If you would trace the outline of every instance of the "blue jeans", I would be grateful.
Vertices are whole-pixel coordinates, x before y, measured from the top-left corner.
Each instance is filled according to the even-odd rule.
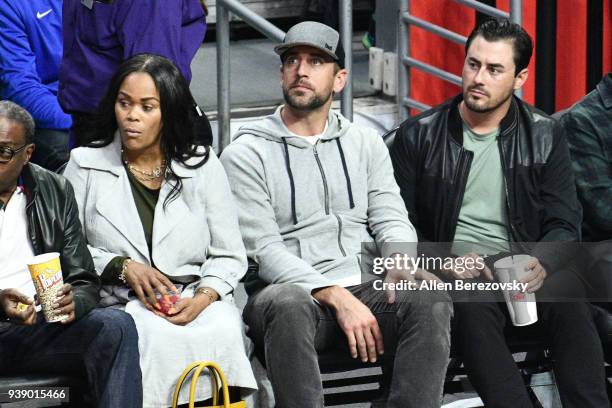
[[[267,370],[273,387],[277,408],[323,408],[323,391],[316,352],[327,350],[348,354],[347,339],[337,322],[335,314],[329,307],[316,303],[307,291],[293,284],[273,284],[250,297],[244,311],[244,318],[249,327],[249,335],[258,347],[264,348]],[[374,290],[370,281],[347,289],[364,304],[370,308],[378,323],[383,336],[385,354],[395,354],[387,408],[439,408],[450,349],[450,320],[452,313],[452,304],[450,298],[445,292],[425,291],[396,291],[396,303],[387,304],[385,292]]]
[[[122,311],[111,309],[95,309],[77,321],[65,326],[58,323],[46,323],[40,312],[35,326],[22,326],[5,323],[0,326],[0,374],[6,375],[28,373],[49,373],[85,377],[95,406],[102,408],[142,408],[142,383],[139,359],[137,331],[131,316]]]

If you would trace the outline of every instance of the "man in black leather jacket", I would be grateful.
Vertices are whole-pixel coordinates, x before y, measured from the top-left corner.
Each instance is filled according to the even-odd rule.
[[[106,309],[94,309],[99,299],[99,279],[81,231],[77,207],[72,188],[66,179],[28,162],[33,152],[34,121],[28,112],[12,102],[0,101],[0,316],[5,321],[0,322],[0,375],[43,373],[82,376],[87,378],[92,401],[98,407],[142,407],[142,393],[136,328],[131,317],[122,311]],[[36,312],[33,297],[35,291],[26,264],[32,256],[50,252],[59,252],[64,284],[53,306],[55,314],[68,316],[60,323],[46,323],[42,314]]]
[[[568,149],[563,130],[555,121],[513,95],[526,82],[532,50],[531,38],[521,27],[506,20],[489,20],[477,27],[468,38],[462,76],[462,94],[403,123],[396,134],[391,153],[395,174],[411,220],[418,232],[420,240],[441,243],[432,253],[445,253],[441,248],[448,249],[456,260],[472,260],[472,268],[450,268],[437,271],[453,283],[461,280],[494,281],[492,262],[510,253],[526,252],[533,257],[526,268],[528,272],[522,281],[530,293],[536,292],[539,299],[564,298],[582,292],[581,277],[566,267],[573,259],[570,243],[580,241],[581,210],[577,200]],[[500,302],[499,292],[483,291],[467,294],[455,291],[454,296],[453,346],[461,354],[470,379],[487,407],[531,407],[531,402],[503,335],[511,327],[507,306]],[[535,332],[548,340],[555,361],[555,373],[563,405],[570,407],[608,407],[602,350],[588,305],[580,300],[572,303],[537,302],[538,321],[530,326],[512,328],[521,337]]]

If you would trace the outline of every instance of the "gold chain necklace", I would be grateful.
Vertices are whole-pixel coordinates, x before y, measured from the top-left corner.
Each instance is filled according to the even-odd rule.
[[[155,167],[149,171],[143,170],[136,167],[128,161],[124,154],[123,149],[122,151],[123,161],[129,170],[138,180],[143,181],[152,181],[161,178],[164,174],[166,166],[166,160],[162,160],[161,164]]]

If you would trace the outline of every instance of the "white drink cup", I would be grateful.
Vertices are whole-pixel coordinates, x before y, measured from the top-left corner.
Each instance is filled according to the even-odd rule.
[[[503,293],[509,312],[512,322],[514,326],[524,326],[532,324],[538,320],[537,313],[537,307],[534,293],[522,292],[518,290],[505,290]],[[494,263],[494,267],[496,275],[500,282],[509,283],[518,282],[525,276],[530,273],[525,267],[533,258],[528,255],[515,255],[500,259]]]

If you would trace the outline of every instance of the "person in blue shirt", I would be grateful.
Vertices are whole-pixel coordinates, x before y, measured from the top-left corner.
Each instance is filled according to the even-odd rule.
[[[54,171],[69,159],[69,155],[67,130],[71,127],[71,117],[62,111],[57,98],[59,68],[62,56],[62,0],[12,0],[0,2],[0,99],[10,100],[22,106],[32,113],[37,126],[35,140],[37,148],[31,161]]]
[[[201,0],[113,0],[98,1],[90,0],[63,0],[63,27],[64,50],[60,73],[59,100],[64,110],[72,115],[71,141],[77,146],[81,145],[81,134],[86,133],[91,124],[92,115],[95,111],[104,94],[112,76],[122,62],[138,54],[147,53],[163,56],[173,61],[187,81],[191,81],[191,72],[190,65],[205,36],[206,26],[205,8]]]

